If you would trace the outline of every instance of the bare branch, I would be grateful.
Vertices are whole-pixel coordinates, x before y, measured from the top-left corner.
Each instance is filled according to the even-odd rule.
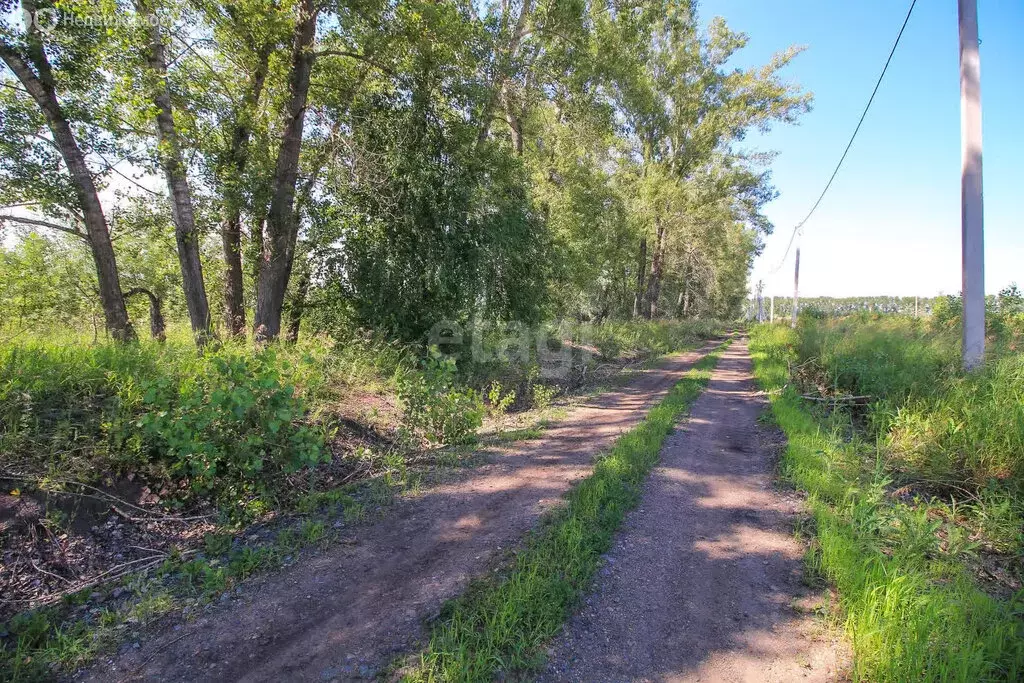
[[[369,56],[354,52],[342,50],[323,50],[313,53],[316,58],[331,56],[349,57],[366,63],[391,76],[395,76],[395,72],[389,68],[378,63]]]
[[[76,228],[62,225],[49,221],[18,216],[6,215],[0,215],[0,223],[8,222],[14,222],[22,224],[43,227],[73,235],[82,239],[88,242],[88,235]]]

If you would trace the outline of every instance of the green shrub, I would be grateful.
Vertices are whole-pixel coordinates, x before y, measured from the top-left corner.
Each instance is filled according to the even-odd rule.
[[[456,366],[454,359],[432,356],[424,360],[420,371],[407,371],[400,376],[397,383],[398,395],[403,407],[403,418],[406,426],[432,442],[447,444],[464,443],[471,440],[482,423],[485,408],[480,393],[473,389],[458,387],[455,382]]]
[[[298,421],[307,413],[303,402],[296,396],[294,386],[281,379],[275,354],[267,349],[253,356],[223,353],[210,356],[206,374],[177,381],[167,376],[143,384],[142,414],[134,424],[139,430],[141,452],[165,465],[172,479],[188,481],[194,491],[202,493],[238,488],[238,492],[250,492],[258,487],[253,484],[266,473],[293,472],[305,466],[313,466],[328,458],[321,435]]]
[[[558,391],[558,386],[548,386],[538,383],[531,384],[531,392],[533,399],[533,407],[542,410],[549,407]]]

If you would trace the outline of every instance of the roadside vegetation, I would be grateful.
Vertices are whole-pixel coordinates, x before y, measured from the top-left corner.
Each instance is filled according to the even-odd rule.
[[[739,144],[750,133],[797,122],[813,98],[784,73],[801,48],[787,48],[758,65],[736,60],[749,39],[687,0],[659,0],[622,8],[602,2],[410,0],[102,3],[19,1],[5,4],[0,23],[0,616],[0,663],[18,676],[48,676],[88,658],[128,631],[179,604],[183,593],[208,602],[257,569],[287,564],[297,546],[317,545],[406,492],[480,459],[479,447],[534,436],[566,401],[617,382],[632,368],[705,339],[743,307],[749,265],[773,227],[762,211],[773,196],[769,154],[751,154]]]
[[[751,345],[758,380],[771,397],[772,413],[790,442],[779,465],[782,477],[809,495],[812,537],[806,560],[809,572],[834,586],[839,598],[832,615],[849,634],[854,650],[855,680],[1019,681],[1024,674],[1024,458],[1024,357],[1020,347],[1024,318],[1010,290],[990,310],[989,358],[984,370],[965,376],[959,369],[957,298],[941,300],[930,318],[860,315],[836,319],[802,316],[797,331],[781,325],[759,325],[751,331]]]
[[[0,668],[16,680],[33,680],[82,663],[172,610],[193,613],[226,596],[251,574],[291,564],[307,549],[315,549],[343,537],[346,528],[379,514],[396,498],[481,461],[480,449],[539,436],[547,422],[580,394],[606,389],[664,353],[693,347],[721,330],[715,322],[605,324],[575,330],[587,348],[555,326],[541,328],[542,347],[502,359],[487,339],[478,346],[491,354],[486,362],[474,362],[468,344],[449,355],[368,339],[305,335],[297,344],[268,347],[255,354],[240,343],[209,344],[198,355],[188,336],[173,336],[164,343],[76,345],[74,335],[24,338],[0,347],[0,446],[5,454],[0,471],[3,505],[3,625],[0,629]]]

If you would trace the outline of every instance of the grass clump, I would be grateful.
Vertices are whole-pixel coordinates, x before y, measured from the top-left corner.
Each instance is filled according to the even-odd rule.
[[[478,584],[465,595],[446,606],[418,669],[410,677],[415,680],[480,681],[538,666],[542,660],[542,647],[556,633],[580,595],[588,586],[624,515],[637,504],[645,477],[658,460],[662,442],[708,382],[718,356],[717,351],[702,358],[638,426],[620,438],[609,453],[596,462],[593,474],[574,487],[566,496],[566,504],[546,518],[541,527],[531,535],[510,566],[499,578]]]
[[[986,681],[1019,680],[1024,674],[1024,632],[1020,618],[1021,594],[1004,600],[988,595],[975,583],[970,562],[978,547],[970,530],[964,530],[955,499],[950,505],[916,496],[910,501],[893,495],[897,478],[907,474],[894,468],[887,441],[871,433],[885,423],[873,420],[865,440],[847,411],[813,414],[790,381],[788,369],[798,360],[797,350],[808,346],[793,329],[763,324],[753,330],[751,345],[757,379],[771,395],[772,414],[789,438],[780,466],[781,476],[806,493],[815,522],[816,537],[808,555],[808,570],[829,580],[839,592],[839,617],[851,638],[854,651],[853,678],[868,681]],[[942,395],[942,388],[897,378],[887,384],[885,377],[896,377],[902,364],[912,365],[929,357],[919,349],[890,355],[877,349],[880,357],[902,359],[863,365],[863,387],[872,386],[879,400],[933,400]],[[866,357],[870,352],[853,342],[847,358]],[[861,338],[871,339],[879,330],[868,330]],[[944,364],[922,361],[934,370]],[[835,345],[827,353],[841,353]],[[984,381],[964,378],[954,381]]]

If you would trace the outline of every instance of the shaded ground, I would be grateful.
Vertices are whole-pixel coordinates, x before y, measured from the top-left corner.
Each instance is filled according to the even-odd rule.
[[[685,425],[666,440],[661,463],[648,480],[641,505],[629,515],[591,595],[550,649],[550,660],[542,681],[754,681],[831,680],[841,676],[845,654],[807,610],[819,599],[802,584],[802,547],[793,537],[793,524],[801,510],[799,498],[772,489],[771,478],[774,462],[773,433],[756,422],[764,404],[754,388],[751,362],[745,342],[735,342],[723,355],[704,394],[697,400]]]
[[[566,419],[545,431],[542,438],[498,451],[492,461],[461,481],[432,488],[403,503],[385,519],[356,531],[348,543],[283,572],[249,583],[238,600],[193,623],[169,625],[165,632],[85,672],[81,679],[100,681],[121,680],[186,681],[225,680],[268,681],[293,680],[356,680],[370,678],[422,636],[422,622],[437,614],[444,601],[458,594],[472,578],[487,571],[577,479],[589,473],[593,457],[610,446],[618,435],[636,425],[653,402],[661,399],[710,345],[701,351],[669,357],[655,368],[639,374],[628,386],[599,396],[571,411]]]

